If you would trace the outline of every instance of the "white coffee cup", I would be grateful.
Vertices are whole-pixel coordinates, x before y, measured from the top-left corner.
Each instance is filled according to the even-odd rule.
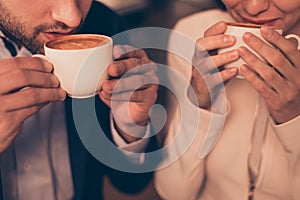
[[[94,96],[100,89],[103,83],[107,78],[107,67],[112,61],[112,52],[113,42],[111,38],[107,36],[94,34],[76,34],[55,39],[46,43],[44,46],[45,55],[37,54],[33,57],[40,57],[45,59],[52,63],[54,67],[53,73],[57,76],[60,81],[60,85],[67,93],[71,98],[86,98]]]
[[[249,32],[255,35],[271,46],[273,46],[265,40],[261,35],[260,31],[261,27],[260,25],[250,24],[240,23],[228,22],[227,25],[227,29],[225,33],[225,34],[232,35],[236,37],[236,41],[235,45],[232,46],[227,48],[220,49],[218,52],[219,54],[225,52],[235,49],[237,49],[242,46],[249,47],[247,48],[263,61],[266,62],[258,53],[254,51],[244,42],[242,38],[245,33]],[[240,68],[246,62],[241,58],[237,60],[228,64],[224,65],[225,68],[232,67],[236,67]],[[288,39],[292,38],[296,39],[298,42],[298,50],[300,47],[300,40],[299,36],[292,34],[288,35],[284,37]],[[270,27],[272,28],[279,33],[282,34],[282,29],[274,27]],[[239,74],[235,77],[240,78],[244,78],[242,74],[239,69]]]

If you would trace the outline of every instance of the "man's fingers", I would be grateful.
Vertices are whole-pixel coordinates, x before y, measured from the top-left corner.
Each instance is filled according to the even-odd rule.
[[[148,86],[142,89],[140,89],[129,91],[124,91],[121,93],[117,93],[109,94],[102,91],[101,90],[100,95],[101,99],[108,103],[108,102],[112,101],[116,102],[120,101],[121,102],[128,102],[143,103],[150,102],[154,103],[157,97],[157,95],[158,85],[154,84],[149,84]]]
[[[55,88],[59,86],[59,81],[57,77],[51,73],[47,73],[22,69],[18,69],[8,74],[0,75],[0,81],[7,84],[4,84],[0,85],[0,94],[4,94],[12,92],[20,89],[26,87],[36,87],[51,88]]]
[[[149,86],[146,85],[153,84],[159,84],[159,82],[158,78],[155,74],[150,71],[144,74],[136,74],[129,76],[125,76],[119,79],[114,79],[105,81],[103,84],[102,88],[103,92],[110,94],[115,93],[119,93],[144,88]]]
[[[133,58],[148,58],[147,54],[141,49],[138,49],[131,46],[125,45],[115,45],[113,51],[114,52],[113,54],[115,59]]]
[[[140,73],[138,74],[146,73],[150,71],[152,71],[156,72],[157,68],[156,64],[149,60],[143,60],[136,58],[128,58],[128,59],[116,61],[109,65],[107,70],[110,77],[119,77],[123,75],[128,72],[129,74]]]
[[[11,58],[3,60],[0,61],[0,66],[6,66],[4,67],[0,67],[0,75],[6,74],[11,72],[15,70],[23,69],[36,71],[43,72],[48,72],[48,73],[53,71],[53,65],[47,61],[43,59],[35,57],[14,57],[16,58]]]
[[[23,121],[25,120],[37,112],[46,105],[48,104],[40,104],[42,105],[33,106],[26,108],[18,110],[12,112],[19,121]]]
[[[5,111],[13,111],[21,109],[28,108],[33,106],[47,103],[52,102],[62,101],[64,100],[66,96],[66,92],[63,90],[59,88],[55,89],[35,88],[27,88],[14,93],[1,96],[1,103],[2,109],[5,109]]]

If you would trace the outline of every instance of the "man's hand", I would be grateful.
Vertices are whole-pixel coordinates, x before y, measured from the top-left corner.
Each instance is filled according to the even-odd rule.
[[[144,51],[139,49],[135,49],[129,46],[114,46],[114,56],[116,60],[108,68],[108,73],[111,78],[104,83],[99,94],[104,103],[111,107],[116,125],[122,136],[128,143],[136,140],[144,133],[133,127],[145,126],[149,123],[149,111],[151,107],[155,102],[157,98],[158,84],[158,78],[156,73],[157,67],[148,57]]]
[[[0,153],[2,153],[13,141],[19,132],[21,126],[26,119],[38,111],[44,106],[50,102],[63,101],[65,98],[66,94],[63,90],[59,88],[59,80],[52,74],[53,66],[46,61],[39,58],[11,58],[0,61],[0,139]]]

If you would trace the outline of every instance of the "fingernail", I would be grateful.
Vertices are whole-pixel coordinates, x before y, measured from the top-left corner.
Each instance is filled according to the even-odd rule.
[[[221,29],[221,31],[225,29],[227,25],[226,22],[223,21],[219,23],[217,27],[220,31]]]
[[[247,51],[245,47],[241,46],[241,48],[240,46],[238,50],[240,55],[242,56],[246,56],[247,55]]]
[[[230,58],[235,59],[239,57],[239,53],[238,50],[236,50],[234,51],[229,54]]]
[[[228,71],[229,74],[232,75],[236,74],[238,70],[236,69],[238,68],[230,68]]]
[[[108,82],[104,82],[106,83],[103,83],[103,87],[106,91],[110,91],[111,87],[110,89],[110,86]]]
[[[52,82],[54,86],[58,86],[60,82],[59,81],[57,77],[53,75],[51,77]]]
[[[120,71],[120,67],[117,63],[113,63],[111,64],[110,64],[107,71],[108,71],[109,76],[110,76],[114,77],[119,75]],[[116,61],[119,62],[121,61]]]
[[[53,65],[50,63],[48,61],[45,65],[45,66],[47,70],[47,71],[52,72],[53,70]]]
[[[226,35],[223,37],[223,41],[226,43],[233,43],[235,41],[235,37],[233,36]]]
[[[122,66],[121,68],[120,64],[121,63],[115,65],[115,71],[116,75],[120,75],[120,74],[122,70],[121,71]],[[123,61],[118,61],[121,62]]]
[[[59,92],[59,96],[61,100],[64,100],[66,97],[66,92],[62,89],[60,89]]]
[[[252,35],[250,33],[246,32],[243,36],[243,38],[246,42],[250,43],[252,39]]]
[[[271,33],[270,28],[266,26],[262,26],[261,31],[261,32],[264,36],[269,37]]]

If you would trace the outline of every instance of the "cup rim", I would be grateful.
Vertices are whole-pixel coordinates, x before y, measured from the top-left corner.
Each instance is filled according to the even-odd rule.
[[[57,38],[56,38],[45,43],[44,44],[44,48],[53,51],[85,51],[91,49],[97,48],[99,47],[103,47],[111,44],[112,42],[112,38],[108,36],[99,34],[71,34],[73,35],[68,35]],[[108,41],[101,45],[96,46],[94,47],[79,49],[58,49],[52,48],[48,46],[49,43],[56,42],[65,39],[72,38],[76,37],[75,38],[87,37],[85,36],[97,37],[101,37],[107,39]]]
[[[250,23],[234,22],[226,22],[227,26],[231,26],[243,28],[255,28],[260,29],[263,25],[254,24]],[[278,30],[282,30],[282,28],[274,26],[267,26],[270,28]]]

